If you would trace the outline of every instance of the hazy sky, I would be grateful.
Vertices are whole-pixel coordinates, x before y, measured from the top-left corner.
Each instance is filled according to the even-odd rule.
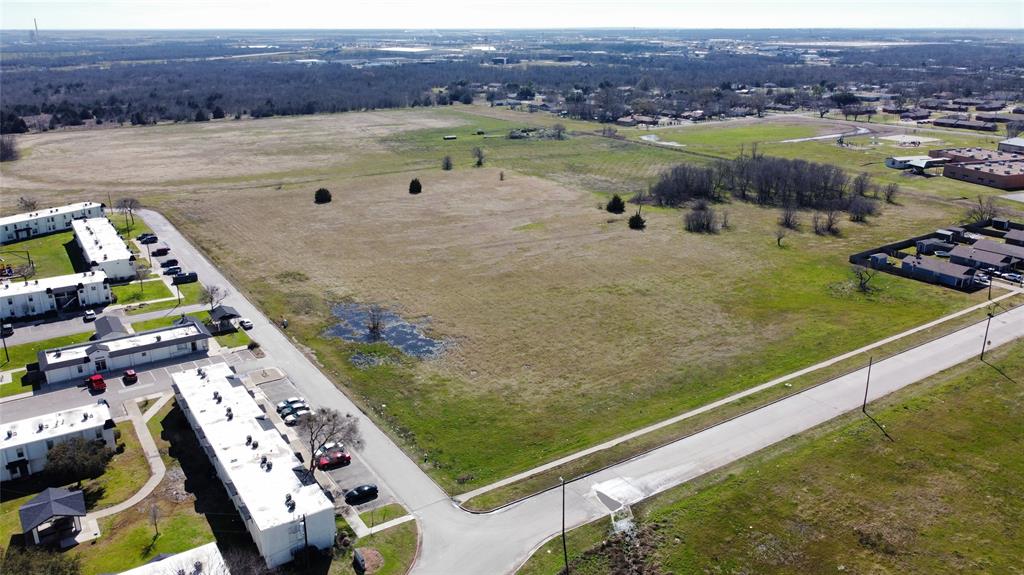
[[[1024,28],[1024,0],[699,0],[375,0],[213,0],[205,2],[190,0],[42,0],[31,2],[20,0],[0,0],[0,29],[29,29],[35,16],[41,29],[62,29],[315,28],[328,29],[383,28],[395,29],[624,27],[663,28],[1004,28]]]

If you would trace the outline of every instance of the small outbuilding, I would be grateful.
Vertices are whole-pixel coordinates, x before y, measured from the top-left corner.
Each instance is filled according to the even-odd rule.
[[[1008,244],[1012,246],[1019,246],[1024,247],[1024,230],[1018,229],[1008,231],[1004,237],[1004,241]]]
[[[223,305],[219,305],[210,311],[210,321],[208,325],[212,333],[224,333],[237,331],[237,328],[232,321],[240,317],[237,311],[232,307]]]
[[[965,266],[933,258],[923,258],[919,256],[908,256],[901,261],[901,268],[904,273],[917,279],[959,289],[967,289],[973,285],[975,270]]]
[[[86,506],[83,492],[57,488],[48,488],[18,509],[25,544],[51,544],[56,543],[63,547],[72,545],[74,538],[81,530],[81,517],[86,516]]]
[[[927,238],[929,239],[920,240],[916,242],[917,253],[921,255],[931,255],[938,251],[943,251],[948,252],[954,249],[955,245],[936,238]]]

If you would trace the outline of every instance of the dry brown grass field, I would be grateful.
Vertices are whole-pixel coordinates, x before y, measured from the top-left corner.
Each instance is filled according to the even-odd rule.
[[[929,195],[923,183],[869,224],[842,223],[843,235],[824,239],[807,231],[789,236],[781,250],[774,241],[777,211],[735,202],[724,204],[733,227],[711,237],[683,231],[680,211],[645,209],[649,229],[637,233],[601,208],[609,191],[643,189],[660,170],[676,162],[702,160],[670,150],[576,133],[566,141],[511,141],[499,135],[530,120],[478,116],[461,109],[364,113],[35,135],[21,139],[26,158],[3,167],[3,211],[11,211],[18,195],[30,194],[45,203],[132,195],[164,212],[273,317],[288,316],[290,333],[314,352],[326,371],[413,452],[445,487],[460,492],[938,317],[982,298],[889,277],[876,278],[877,291],[867,295],[851,291],[846,259],[850,253],[949,223],[961,209],[953,202]],[[355,345],[321,335],[330,322],[329,303],[342,301],[382,304],[409,318],[429,320],[431,333],[453,342],[447,353],[432,361],[398,358],[380,345]],[[754,142],[792,138],[794,125],[746,122]],[[356,370],[347,360],[356,351],[392,356],[392,364]],[[473,168],[469,149],[479,145],[488,153],[487,168]],[[333,202],[315,206],[313,189],[330,188]],[[423,180],[424,193],[413,197],[406,191],[411,177]],[[442,172],[439,159],[449,153],[456,169]],[[811,135],[836,127],[825,122],[811,125]],[[744,133],[732,131],[722,145],[743,141]],[[441,141],[448,132],[459,134],[456,142]],[[473,136],[478,128],[500,137]]]

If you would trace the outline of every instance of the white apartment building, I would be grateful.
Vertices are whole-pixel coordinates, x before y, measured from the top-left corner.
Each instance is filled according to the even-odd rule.
[[[5,481],[26,477],[44,470],[49,451],[57,444],[75,437],[80,437],[86,440],[101,440],[111,447],[115,444],[114,425],[109,408],[105,403],[95,403],[87,406],[7,423],[0,425],[0,480]]]
[[[120,575],[177,575],[183,573],[187,575],[231,575],[229,568],[215,542],[213,542],[168,556],[159,555],[143,565],[120,573]]]
[[[187,315],[173,325],[143,332],[82,343],[61,348],[53,348],[38,352],[39,369],[45,376],[47,384],[76,379],[83,379],[95,373],[135,368],[142,365],[207,351],[211,334],[200,321]]]
[[[103,205],[95,202],[84,202],[7,216],[0,218],[0,243],[5,245],[14,242],[31,238],[35,236],[64,231],[71,229],[73,220],[79,219],[103,217]]]
[[[186,416],[202,447],[212,463],[266,563],[271,568],[290,562],[295,554],[308,545],[320,549],[330,548],[334,544],[336,532],[333,505],[282,436],[232,369],[224,363],[208,367],[175,373],[172,378],[178,406]]]
[[[135,257],[109,220],[104,217],[72,220],[72,227],[75,233],[76,240],[82,251],[85,260],[92,268],[104,271],[112,281],[130,280],[135,278]]]
[[[112,303],[112,296],[107,275],[102,271],[90,271],[90,272],[22,281],[0,281],[0,319],[31,317],[57,311],[69,311],[87,307]]]

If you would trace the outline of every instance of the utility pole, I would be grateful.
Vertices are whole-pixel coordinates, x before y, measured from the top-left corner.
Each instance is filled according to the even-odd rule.
[[[864,397],[862,407],[862,412],[866,414],[866,404],[868,397],[868,392],[869,388],[871,371],[873,362],[873,355],[869,359],[869,363],[866,380]]]
[[[560,476],[559,479],[561,484],[562,504],[562,533],[561,533],[563,548],[563,552],[565,567],[565,571],[566,575],[570,573],[568,558],[565,525],[565,482],[564,478]]]
[[[176,288],[178,301],[177,300],[177,304],[180,308],[181,304],[180,284],[174,284]]]
[[[2,339],[5,356],[5,364],[10,362],[9,351],[6,342],[6,334],[0,329],[0,339]]]
[[[988,316],[985,333],[980,358],[982,360],[984,360],[984,355],[988,341],[988,335],[991,322],[993,314],[990,308],[987,315]]]

